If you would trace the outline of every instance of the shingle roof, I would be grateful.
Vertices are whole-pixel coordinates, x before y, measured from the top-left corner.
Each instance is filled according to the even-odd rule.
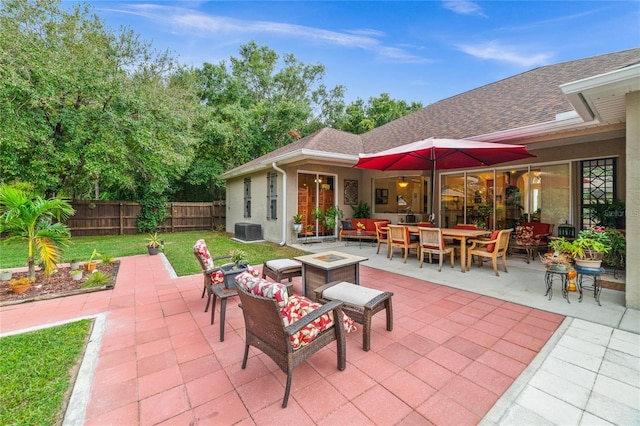
[[[229,172],[252,166],[296,151],[305,150],[352,155],[356,156],[363,151],[363,145],[360,136],[347,132],[330,128],[323,128],[292,143],[271,152],[231,170]]]
[[[553,121],[557,114],[574,110],[559,86],[562,84],[622,68],[640,62],[640,48],[628,50],[572,61],[555,64],[534,69],[472,90],[434,103],[418,111],[372,130],[362,136],[366,153],[376,152],[433,136],[445,138],[464,138]]]
[[[622,51],[540,67],[463,93],[431,104],[411,114],[379,127],[361,135],[357,135],[329,128],[325,128],[230,171],[236,171],[288,153],[303,150],[312,150],[349,155],[376,152],[434,136],[444,138],[465,138],[554,121],[557,114],[574,110],[559,86],[562,84],[620,69],[640,62],[640,48]]]

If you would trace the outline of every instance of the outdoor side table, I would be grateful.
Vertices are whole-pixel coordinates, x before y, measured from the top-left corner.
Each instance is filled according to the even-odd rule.
[[[391,297],[393,296],[393,292],[386,292],[341,281],[334,281],[314,289],[316,299],[323,304],[333,300],[339,300],[344,302],[343,311],[356,322],[363,325],[363,351],[370,351],[371,320],[373,316],[382,310],[386,310],[386,328],[389,332],[393,330],[393,314]]]
[[[555,278],[559,278],[560,283],[563,297],[570,303],[568,295],[568,288],[567,290],[568,279],[567,275],[570,270],[555,270],[551,268],[546,270],[545,276],[545,280],[546,290],[545,296],[548,296],[548,300],[551,300],[553,291],[552,287]]]
[[[579,302],[581,302],[583,297],[583,289],[592,290],[594,291],[594,298],[600,307],[601,305],[599,299],[602,288],[600,282],[600,276],[605,272],[605,268],[588,268],[579,266],[575,266],[575,269],[578,275],[578,287],[580,294],[579,298]],[[583,285],[583,277],[591,278],[592,282],[590,286]]]

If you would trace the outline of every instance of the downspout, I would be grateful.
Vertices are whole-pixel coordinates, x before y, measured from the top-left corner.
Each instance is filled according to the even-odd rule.
[[[283,200],[282,206],[283,204],[282,211],[282,240],[278,245],[282,246],[286,245],[286,211],[287,191],[286,174],[285,170],[279,168],[276,164],[276,162],[272,162],[272,167],[283,175],[283,195],[282,202]]]

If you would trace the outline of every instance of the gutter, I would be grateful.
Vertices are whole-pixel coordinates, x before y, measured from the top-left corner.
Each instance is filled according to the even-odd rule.
[[[282,169],[277,166],[275,160],[272,164],[273,169],[283,174],[283,205],[282,210],[283,214],[282,227],[282,240],[278,245],[282,246],[286,245],[286,202],[287,198],[286,193],[287,195],[286,171]]]

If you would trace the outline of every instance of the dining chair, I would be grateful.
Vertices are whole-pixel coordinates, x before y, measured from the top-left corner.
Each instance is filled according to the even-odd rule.
[[[502,258],[503,271],[508,272],[506,263],[506,259],[509,243],[511,233],[514,229],[506,229],[504,230],[498,230],[494,231],[489,240],[474,239],[469,241],[472,243],[471,247],[467,249],[467,268],[470,269],[472,262],[472,256],[478,256],[479,260],[479,266],[482,266],[483,260],[485,258],[491,258],[494,271],[497,277],[499,275],[497,265],[497,258]]]
[[[388,230],[381,228],[386,228],[388,224],[387,222],[374,222],[375,227],[376,231],[377,245],[377,254],[379,254],[381,244],[387,244],[387,253],[390,251],[388,246],[389,242],[388,237]]]
[[[430,264],[432,261],[432,255],[437,254],[439,258],[439,267],[438,271],[440,272],[442,267],[444,256],[448,254],[450,258],[451,267],[454,267],[454,247],[445,246],[443,235],[440,228],[430,228],[418,227],[420,244],[419,247],[419,265],[422,269],[425,254],[428,254]]]
[[[419,240],[412,240],[409,230],[406,226],[398,225],[390,225],[388,225],[388,256],[390,260],[393,258],[393,249],[397,247],[403,249],[404,259],[404,263],[406,263],[408,255],[410,249],[416,249],[416,254],[419,247]]]

